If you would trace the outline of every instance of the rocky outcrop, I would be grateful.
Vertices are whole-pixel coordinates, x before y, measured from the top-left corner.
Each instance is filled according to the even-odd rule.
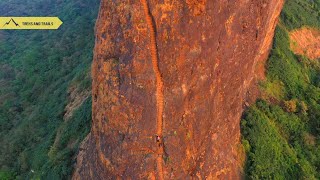
[[[290,46],[294,53],[296,54],[303,55],[311,59],[315,59],[320,58],[320,30],[319,30],[315,28],[304,27],[290,32]]]
[[[92,131],[80,149],[77,166],[73,178],[78,179],[188,179],[192,178],[205,179],[228,178],[238,180],[241,176],[241,161],[240,128],[239,123],[246,97],[253,97],[248,92],[258,79],[263,78],[263,69],[273,37],[274,29],[283,4],[282,0],[250,0],[238,1],[216,0],[156,1],[134,0],[128,1],[112,0],[102,0],[100,12],[96,27],[96,44],[92,68],[93,84],[93,114]]]

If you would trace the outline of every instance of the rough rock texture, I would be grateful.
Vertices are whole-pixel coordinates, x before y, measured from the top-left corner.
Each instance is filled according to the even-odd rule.
[[[149,11],[153,17],[153,24],[151,28],[143,7],[143,0],[102,0],[100,12],[96,27],[96,41],[94,61],[92,66],[93,84],[93,120],[92,131],[81,147],[73,179],[142,179],[206,179],[240,179],[243,155],[240,147],[240,119],[246,98],[252,96],[247,92],[264,73],[263,68],[273,37],[274,29],[283,4],[282,0],[179,0],[148,0]],[[156,34],[158,61],[163,83],[164,112],[162,113],[163,121],[161,135],[157,130],[159,109],[156,97],[157,83],[153,62],[152,29]],[[157,161],[160,155],[162,161],[160,170]],[[160,143],[156,141],[156,136],[160,137]],[[161,145],[164,152],[159,151]]]
[[[320,58],[320,30],[312,28],[304,27],[303,28],[295,30],[291,32],[290,33],[290,37],[291,41],[290,44],[291,48],[295,53],[300,55],[304,55],[311,59],[315,59]]]

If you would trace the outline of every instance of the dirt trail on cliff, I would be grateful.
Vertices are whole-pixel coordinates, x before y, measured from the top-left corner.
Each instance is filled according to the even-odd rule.
[[[156,130],[156,134],[160,137],[159,148],[157,154],[156,153],[157,168],[159,179],[164,179],[163,175],[162,158],[164,149],[163,148],[163,140],[162,136],[163,132],[163,114],[164,104],[163,85],[163,81],[159,66],[159,62],[157,46],[156,37],[156,30],[152,15],[149,9],[148,3],[147,0],[141,0],[146,18],[147,23],[149,28],[150,36],[150,46],[151,54],[153,69],[154,72],[156,77],[156,97],[157,117],[156,126],[157,126]]]

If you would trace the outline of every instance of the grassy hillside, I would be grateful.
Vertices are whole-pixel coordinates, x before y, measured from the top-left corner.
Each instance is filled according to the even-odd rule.
[[[59,30],[51,31],[46,30],[0,31],[0,145],[0,179],[69,179],[79,143],[88,133],[90,129],[91,113],[91,98],[87,96],[79,108],[75,108],[71,118],[64,120],[65,107],[69,102],[70,97],[68,93],[72,86],[78,94],[85,91],[91,91],[90,67],[94,42],[94,25],[99,6],[99,0],[35,0],[31,1],[17,0],[9,1],[0,1],[0,16],[58,16],[64,23]]]
[[[245,170],[246,179],[320,179],[320,148],[319,144],[320,132],[320,67],[319,60],[311,60],[306,57],[294,55],[290,48],[289,31],[303,26],[320,27],[320,1],[316,0],[312,1],[308,0],[288,0],[282,13],[280,23],[276,30],[273,48],[267,64],[267,80],[261,83],[261,89],[264,96],[245,112],[241,124],[243,140],[243,144],[247,154],[247,160]]]

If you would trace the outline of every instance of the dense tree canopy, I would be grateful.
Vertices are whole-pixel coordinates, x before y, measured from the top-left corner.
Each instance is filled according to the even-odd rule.
[[[80,107],[74,110],[73,116],[67,120],[63,119],[65,108],[68,103],[68,90],[71,86],[76,88],[78,92],[91,90],[90,67],[94,42],[94,27],[99,5],[99,0],[35,0],[31,1],[19,0],[11,0],[9,1],[0,1],[0,16],[58,16],[64,23],[59,30],[42,30],[0,31],[0,38],[0,145],[0,179],[29,179],[33,178],[54,179],[67,179],[71,174],[73,165],[79,144],[88,133],[90,129],[91,115],[91,99],[89,96]]]

